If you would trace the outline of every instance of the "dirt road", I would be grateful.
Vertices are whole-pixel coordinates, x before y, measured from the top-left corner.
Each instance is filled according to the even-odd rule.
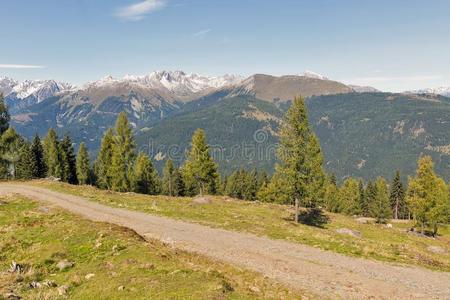
[[[112,223],[130,228],[146,238],[155,238],[171,244],[178,248],[196,253],[262,273],[266,276],[296,289],[305,290],[322,298],[369,299],[450,299],[450,273],[438,272],[416,267],[399,266],[381,262],[344,256],[333,252],[323,251],[307,246],[246,234],[211,228],[195,224],[123,209],[108,207],[79,197],[50,191],[45,189],[23,185],[0,184],[0,193],[17,193],[41,201],[53,204],[91,220]]]

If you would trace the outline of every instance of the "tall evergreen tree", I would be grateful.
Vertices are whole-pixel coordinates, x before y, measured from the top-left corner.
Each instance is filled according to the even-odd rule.
[[[174,193],[175,187],[175,181],[174,183],[175,178],[174,177],[175,167],[172,160],[168,159],[163,170],[162,189],[162,193],[165,195],[171,196],[175,196],[175,191]]]
[[[90,181],[90,165],[88,152],[86,147],[84,143],[81,143],[78,150],[76,161],[76,171],[78,182],[81,185],[85,185],[89,183]]]
[[[52,127],[48,132],[43,142],[44,154],[46,164],[47,168],[47,176],[52,176],[58,178],[62,178],[63,172],[63,166],[61,156],[59,143],[57,135],[55,130]]]
[[[339,201],[340,203],[339,208],[339,212],[349,215],[357,215],[361,213],[360,203],[359,184],[356,179],[350,177],[345,180],[339,190]]]
[[[209,194],[216,194],[218,190],[217,181],[218,175],[217,170],[217,166],[210,154],[210,149],[206,142],[206,137],[204,131],[201,129],[197,129],[193,135],[192,140],[192,146],[187,159],[183,167],[183,177],[185,182],[187,195],[192,195],[208,193]]]
[[[47,171],[47,167],[45,161],[44,155],[44,151],[41,140],[40,139],[38,135],[36,134],[31,145],[31,150],[30,148],[33,158],[33,159],[35,166],[32,177],[35,178],[44,178],[46,175]]]
[[[326,183],[325,192],[325,204],[324,202],[325,207],[328,211],[335,212],[340,212],[341,210],[341,205],[339,197],[339,189],[338,189],[334,175],[332,174],[328,179]]]
[[[407,207],[406,203],[405,190],[401,181],[400,173],[397,169],[390,188],[390,201],[393,213],[394,220],[399,218],[403,219],[407,217]]]
[[[134,192],[138,193],[156,195],[159,191],[159,181],[158,174],[151,161],[147,154],[141,153],[138,154],[133,171],[132,182]]]
[[[25,142],[22,146],[20,150],[19,160],[17,164],[16,171],[16,178],[20,179],[24,179],[28,180],[33,178],[37,168],[36,163],[34,159],[30,144]]]
[[[105,133],[102,139],[100,149],[98,154],[97,159],[94,164],[94,173],[96,178],[96,182],[97,186],[103,189],[112,189],[112,180],[111,176],[113,175],[110,169],[112,164],[112,160],[114,143],[114,133],[112,129],[108,129]]]
[[[245,200],[252,201],[256,199],[256,197],[258,190],[258,174],[256,169],[255,169],[250,172],[245,172],[244,171],[242,180],[243,184],[242,198]]]
[[[20,157],[20,151],[24,141],[16,132],[13,128],[9,128],[1,135],[0,142],[0,163],[1,167],[0,168],[2,173],[0,175],[4,178],[10,178],[8,177],[16,178],[16,166],[19,161]]]
[[[63,139],[59,144],[60,148],[60,153],[62,168],[62,181],[72,184],[77,184],[77,169],[75,153],[71,138],[66,134]]]
[[[0,95],[0,137],[9,127],[10,116],[5,103],[4,100],[3,94],[1,92]]]
[[[366,197],[364,184],[361,178],[359,181],[359,203],[361,209],[361,213],[363,216],[367,216],[370,214],[369,209],[370,211],[369,206],[367,202],[367,198]]]
[[[385,223],[392,215],[389,199],[389,195],[388,191],[387,184],[384,178],[378,177],[374,184],[375,190],[375,196],[374,200],[371,204],[370,209],[371,215],[375,218],[377,223]]]
[[[447,187],[444,181],[434,173],[434,167],[432,159],[430,156],[422,156],[418,162],[418,166],[415,177],[410,178],[408,187],[407,198],[408,203],[414,218],[420,228],[422,233],[425,233],[425,229],[430,226],[435,236],[437,233],[439,225],[448,221],[449,207],[449,196]]]
[[[173,173],[173,184],[174,182],[173,196],[185,196],[185,186],[182,175],[179,169],[180,168],[175,168],[174,172]]]
[[[370,180],[367,184],[365,191],[365,195],[366,209],[364,216],[372,216],[370,210],[370,208],[374,202],[376,197],[376,189],[375,184],[371,181]]]
[[[125,112],[120,113],[116,122],[115,132],[116,132],[114,139],[111,168],[108,169],[108,174],[111,179],[112,189],[116,191],[126,192],[131,190],[131,179],[135,158],[135,144],[132,129],[129,123]]]
[[[286,114],[285,121],[281,127],[280,132],[280,145],[278,151],[278,156],[280,164],[276,166],[276,171],[271,181],[267,186],[266,190],[259,193],[266,201],[272,199],[288,199],[283,201],[293,203],[295,199],[299,200],[302,205],[308,207],[315,207],[322,201],[324,192],[324,184],[325,178],[322,166],[323,158],[317,138],[311,131],[309,127],[306,108],[304,98],[296,97],[293,103]]]

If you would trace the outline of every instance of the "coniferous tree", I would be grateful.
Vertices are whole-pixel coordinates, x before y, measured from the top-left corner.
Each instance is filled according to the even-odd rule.
[[[269,181],[269,177],[266,171],[263,170],[263,171],[258,172],[257,187],[258,192],[262,187],[262,186],[267,185],[270,180]]]
[[[249,172],[245,172],[244,171],[242,180],[243,184],[242,198],[245,200],[252,201],[256,199],[256,197],[258,189],[258,174],[256,169],[252,170],[254,171]]]
[[[210,150],[206,142],[206,137],[204,131],[201,129],[197,129],[193,135],[192,140],[192,146],[187,159],[183,167],[183,176],[187,194],[192,195],[208,193],[209,194],[216,194],[218,190],[217,181],[218,176],[217,169],[217,165],[214,161],[209,152]]]
[[[88,152],[86,147],[84,143],[81,143],[78,150],[76,161],[76,171],[78,182],[81,185],[85,185],[89,183],[90,181],[90,165]]]
[[[168,159],[163,170],[162,189],[162,193],[165,195],[171,196],[175,196],[175,191],[174,193],[175,188],[174,177],[175,167],[172,160]]]
[[[339,197],[339,189],[338,189],[334,175],[332,174],[328,179],[326,183],[325,192],[325,202],[324,204],[327,210],[333,212],[340,212],[342,209],[341,203]]]
[[[174,196],[185,196],[185,186],[182,175],[179,169],[180,168],[175,168],[174,173],[173,171],[173,175],[174,191],[173,189]]]
[[[113,150],[114,142],[114,134],[112,129],[108,129],[104,135],[101,144],[99,152],[97,156],[97,159],[94,164],[94,170],[96,181],[97,186],[103,189],[111,189],[112,185],[112,180],[111,176],[113,175],[110,170],[112,163]]]
[[[415,177],[410,178],[408,187],[407,198],[409,206],[414,218],[421,230],[422,234],[424,234],[427,227],[431,228],[434,235],[437,234],[439,224],[444,223],[448,221],[449,207],[449,196],[447,187],[444,181],[435,174],[432,158],[429,156],[422,156],[418,162],[418,166]]]
[[[13,128],[9,128],[1,135],[0,142],[0,169],[1,173],[0,175],[4,178],[16,178],[16,166],[19,161],[20,157],[20,151],[24,141],[16,132]]]
[[[20,179],[24,179],[28,180],[33,178],[37,168],[36,166],[36,162],[34,159],[30,144],[25,142],[22,146],[20,150],[19,160],[17,164],[16,171],[16,178]]]
[[[62,168],[62,181],[72,184],[77,184],[77,167],[75,153],[71,139],[67,134],[63,139],[59,144],[60,148],[60,153]]]
[[[36,134],[31,145],[31,150],[30,148],[33,158],[33,159],[35,166],[32,177],[35,178],[44,178],[46,175],[47,171],[47,167],[45,161],[44,155],[44,151],[41,140],[40,139],[38,135]]]
[[[48,132],[45,138],[43,143],[44,153],[45,160],[47,168],[47,176],[52,176],[58,178],[62,178],[63,172],[63,168],[61,156],[59,143],[57,135],[55,130],[52,127]]]
[[[389,199],[389,195],[388,191],[387,184],[384,178],[378,177],[374,184],[375,190],[375,195],[374,200],[371,204],[370,209],[371,215],[375,218],[377,223],[385,223],[392,215]]]
[[[393,179],[390,190],[390,201],[393,213],[394,220],[399,218],[403,219],[407,217],[407,207],[405,197],[405,192],[400,176],[400,172],[397,170]]]
[[[365,192],[364,184],[361,178],[359,181],[359,204],[361,209],[361,213],[363,216],[367,216],[370,214],[369,210],[370,210],[367,200]]]
[[[138,154],[133,171],[132,182],[134,192],[138,193],[156,195],[159,191],[159,181],[157,172],[152,163],[149,157],[142,152]]]
[[[346,179],[339,190],[339,199],[340,205],[339,212],[349,215],[356,215],[361,213],[359,198],[360,198],[358,181],[352,177]]]
[[[0,93],[0,137],[9,127],[10,116],[4,101],[4,98],[2,93]]]
[[[131,179],[135,158],[135,144],[132,129],[129,123],[125,112],[120,113],[116,122],[115,134],[114,140],[111,166],[108,170],[108,174],[111,179],[112,190],[124,192],[131,190]]]
[[[375,200],[376,196],[376,189],[375,184],[371,181],[370,180],[367,184],[365,191],[365,200],[368,211],[367,210],[365,216],[369,216],[374,217],[371,215],[370,208]]]
[[[280,145],[278,151],[278,156],[280,164],[276,166],[275,174],[265,190],[259,193],[260,196],[265,197],[265,201],[272,199],[279,199],[292,203],[297,199],[303,206],[310,207],[315,207],[323,201],[325,176],[322,167],[323,158],[317,138],[311,131],[309,127],[306,108],[303,98],[297,96],[286,114],[285,121],[281,127],[280,132]]]

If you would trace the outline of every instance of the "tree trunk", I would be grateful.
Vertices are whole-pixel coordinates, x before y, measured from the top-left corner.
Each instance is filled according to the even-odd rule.
[[[398,212],[399,202],[397,197],[396,201],[395,210],[394,219],[398,219]]]
[[[297,197],[295,199],[295,222],[298,223],[299,221],[299,201]]]

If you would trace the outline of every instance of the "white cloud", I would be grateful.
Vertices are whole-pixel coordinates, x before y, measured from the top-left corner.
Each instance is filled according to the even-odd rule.
[[[212,31],[212,29],[208,28],[209,29],[204,29],[193,34],[194,37],[198,38],[202,38],[206,36],[206,35]]]
[[[122,20],[127,21],[137,21],[141,20],[150,13],[163,8],[166,6],[167,2],[166,0],[146,0],[127,6],[119,8],[116,12],[115,16]]]
[[[45,68],[45,66],[35,65],[31,65],[13,64],[0,64],[0,69],[38,69]]]

